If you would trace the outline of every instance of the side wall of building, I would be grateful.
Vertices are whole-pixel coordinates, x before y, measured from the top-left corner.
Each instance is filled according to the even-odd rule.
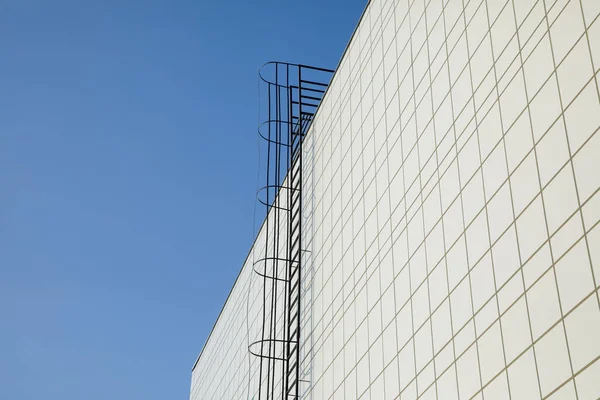
[[[495,398],[500,399],[566,398],[597,399],[600,395],[600,313],[598,292],[600,281],[600,173],[600,107],[597,72],[600,65],[600,2],[593,0],[372,0],[336,73],[307,140],[308,153],[306,191],[313,194],[306,211],[311,220],[311,280],[312,344],[309,399],[392,399],[401,394],[402,398],[443,399]]]
[[[260,292],[258,285],[254,284],[253,279],[252,263],[258,252],[255,244],[242,268],[235,284],[193,368],[190,395],[190,400],[211,399],[246,399],[251,386],[250,365],[252,361],[249,357],[248,346],[252,337],[251,332],[256,332],[260,304],[259,300]]]
[[[190,396],[190,400],[217,399],[221,400],[266,398],[266,392],[282,394],[282,377],[284,373],[283,355],[284,323],[285,288],[282,282],[285,272],[285,263],[271,260],[278,257],[285,260],[287,245],[287,222],[285,213],[271,208],[268,219],[264,221],[217,320],[193,368]],[[277,207],[285,208],[287,200],[285,194],[277,199]],[[276,229],[279,233],[279,240],[272,240]],[[271,357],[259,357],[260,353]],[[277,275],[280,279],[270,279]],[[307,313],[303,313],[305,321]],[[278,249],[272,248],[277,244]]]
[[[466,399],[596,398],[600,397],[600,233],[600,134],[600,95],[597,76],[600,65],[600,2],[596,0],[371,0],[346,51],[304,143],[304,257],[302,398],[313,399]],[[191,399],[247,399],[257,395],[260,362],[248,353],[248,345],[259,336],[263,289],[251,265],[264,254],[263,228],[193,371]]]

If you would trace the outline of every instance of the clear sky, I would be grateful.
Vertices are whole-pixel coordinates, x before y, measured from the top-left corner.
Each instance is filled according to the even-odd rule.
[[[269,59],[335,68],[367,0],[154,1],[8,0],[0,4],[0,400],[188,399],[192,366],[220,310],[252,242],[257,166],[257,68]]]

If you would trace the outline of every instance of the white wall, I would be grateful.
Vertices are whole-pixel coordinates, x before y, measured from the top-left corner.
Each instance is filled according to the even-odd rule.
[[[307,184],[312,185],[312,274],[313,362],[311,399],[403,398],[442,399],[496,398],[531,399],[549,396],[553,399],[600,398],[600,314],[598,294],[600,279],[600,197],[597,193],[600,183],[600,105],[596,74],[600,65],[600,2],[596,0],[448,0],[372,0],[343,58],[313,126],[311,169]]]
[[[267,275],[272,276],[275,269],[279,271],[278,277],[283,278],[283,263],[276,265],[270,261],[261,261],[267,256],[285,257],[287,226],[284,213],[280,213],[281,222],[277,224],[274,218],[275,209],[272,207],[269,220],[263,223],[226,302],[193,368],[190,396],[190,400],[218,399],[222,400],[258,398],[258,394],[261,387],[265,398],[267,383],[272,384],[268,379],[274,379],[276,392],[281,394],[283,365],[280,360],[269,365],[275,372],[268,378],[269,360],[251,355],[248,348],[252,345],[253,351],[260,354],[261,344],[252,344],[261,339],[262,320],[266,321],[267,333],[273,331],[272,337],[283,340],[284,288],[283,283],[258,275],[256,271],[264,273],[266,267]],[[273,236],[276,226],[280,232],[279,249],[276,254],[273,250]],[[271,354],[281,358],[282,342],[270,342],[276,344]],[[271,311],[271,295],[274,289],[277,294],[277,310]],[[277,206],[286,208],[286,196],[282,196],[278,201]],[[263,354],[269,354],[269,341],[262,348]],[[272,312],[274,327],[270,330]],[[263,313],[263,305],[266,301],[265,315]],[[268,253],[265,247],[268,238]],[[263,365],[262,374],[260,370],[261,361]],[[259,385],[261,379],[263,384]]]
[[[305,398],[314,399],[425,399],[514,399],[596,399],[600,397],[600,227],[600,134],[600,97],[597,74],[600,63],[600,0],[371,0],[336,73],[305,143],[304,203],[305,229],[304,364]],[[259,285],[255,280],[249,291],[251,270],[247,261],[193,373],[191,399],[246,399],[257,393],[257,362],[247,355],[247,342],[257,336],[256,315],[260,310]]]
[[[190,400],[211,399],[246,399],[252,380],[249,375],[252,360],[249,358],[248,347],[249,341],[252,337],[251,332],[255,333],[258,328],[256,324],[260,306],[260,291],[252,270],[252,262],[257,251],[253,248],[247,259],[220,315],[193,369],[190,396]],[[251,314],[256,318],[247,318]]]

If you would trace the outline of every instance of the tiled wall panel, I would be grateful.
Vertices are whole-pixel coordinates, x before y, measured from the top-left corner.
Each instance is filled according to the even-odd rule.
[[[597,75],[600,64],[600,2],[593,0],[372,0],[368,6],[324,100],[308,140],[307,186],[313,195],[304,212],[312,222],[310,247],[312,260],[312,363],[310,399],[467,399],[600,398],[600,312],[600,230],[597,226],[600,215],[600,101]]]
[[[596,399],[600,398],[600,283],[600,93],[597,76],[600,66],[600,0],[372,0],[368,5],[322,103],[304,145],[304,226],[303,399]],[[191,399],[247,399],[257,395],[257,364],[246,354],[249,338],[257,335],[256,316],[260,309],[258,284],[250,284],[251,268],[245,265],[193,373]]]

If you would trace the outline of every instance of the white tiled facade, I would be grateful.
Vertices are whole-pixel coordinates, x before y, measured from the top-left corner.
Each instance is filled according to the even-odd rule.
[[[600,65],[600,0],[372,0],[368,5],[320,107],[304,145],[304,289],[303,399],[566,399],[600,399],[600,139],[600,94],[597,75]],[[257,361],[248,355],[248,344],[256,333],[256,316],[260,311],[260,282],[250,283],[252,261],[246,263],[192,373],[191,399],[250,399],[258,393]],[[261,248],[261,234],[254,247]]]

